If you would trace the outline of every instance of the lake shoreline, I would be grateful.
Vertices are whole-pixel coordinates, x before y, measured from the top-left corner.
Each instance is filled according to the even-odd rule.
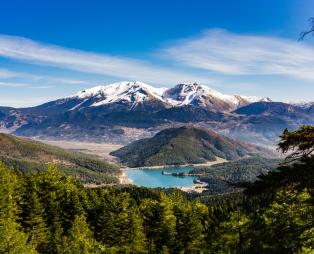
[[[122,185],[134,185],[134,183],[132,179],[128,177],[128,175],[126,171],[126,169],[121,169],[121,173],[122,172],[120,176],[119,174],[118,180],[119,178],[119,183]]]
[[[228,162],[228,161],[222,158],[216,157],[216,160],[214,161],[208,161],[204,163],[193,164],[189,164],[171,165],[162,165],[152,166],[134,167],[127,167],[124,169],[128,169],[145,170],[163,169],[166,168],[178,168],[195,167],[210,166],[223,163]]]
[[[185,192],[196,192],[200,193],[207,189],[207,183],[200,183],[194,182],[196,176],[179,177],[169,176],[165,176],[162,172],[163,169],[148,170],[146,169],[140,169],[122,169],[124,172],[120,176],[120,184],[131,184],[137,186],[143,186],[147,188],[175,188]],[[167,167],[166,170],[170,170],[179,171],[183,170],[187,172],[193,168],[192,166],[188,167],[176,168],[171,168]],[[165,179],[161,181],[160,177],[165,177]],[[177,183],[169,183],[174,180]],[[154,183],[150,184],[150,182],[151,181]]]
[[[143,167],[133,167],[135,168],[129,167],[121,168],[121,172],[122,172],[119,176],[119,183],[123,185],[127,185],[144,186],[148,188],[176,188],[182,191],[192,193],[190,192],[195,192],[200,193],[207,189],[207,184],[201,184],[195,183],[191,177],[195,178],[197,176],[188,176],[191,180],[190,184],[180,185],[180,184],[175,187],[167,186],[163,186],[163,182],[162,184],[161,181],[159,186],[155,185],[147,186],[147,182],[138,182],[138,179],[134,178],[134,174],[138,174],[137,172],[143,172],[143,174],[141,173],[141,181],[143,181],[143,177],[149,172],[153,173],[153,179],[158,179],[159,175],[162,175],[162,171],[163,169],[167,171],[175,170],[179,172],[181,171],[185,171],[186,174],[191,168],[200,167],[210,167],[210,166],[227,162],[227,160],[217,157],[215,161],[208,161],[204,163],[192,164],[170,165],[163,165]],[[172,177],[176,178],[175,176]],[[173,176],[168,176],[171,177]]]

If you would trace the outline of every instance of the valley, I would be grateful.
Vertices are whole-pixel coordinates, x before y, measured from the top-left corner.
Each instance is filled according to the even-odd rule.
[[[94,156],[106,162],[111,162],[119,168],[144,168],[148,170],[158,170],[171,167],[199,167],[210,168],[216,164],[235,161],[258,155],[267,158],[279,157],[274,148],[280,134],[285,128],[296,129],[300,124],[312,123],[312,103],[297,105],[275,102],[267,97],[229,95],[223,94],[208,87],[197,83],[182,83],[169,88],[156,88],[143,82],[135,81],[133,82],[119,82],[103,86],[98,86],[83,90],[73,95],[30,108],[18,108],[0,107],[0,121],[1,131],[10,134],[27,137],[57,147],[71,151]],[[125,172],[120,172],[118,178],[120,183],[132,183]],[[97,184],[104,185],[109,183],[96,180]],[[215,184],[219,186],[227,184],[220,182]],[[130,175],[138,171],[127,171]],[[93,186],[93,182],[84,183]],[[173,177],[167,180],[175,181]],[[159,187],[165,186],[161,182]]]
[[[176,172],[188,168],[192,171],[203,168],[205,172],[215,169],[215,164],[222,165],[257,156],[268,158],[278,157],[275,147],[280,135],[285,128],[294,129],[303,124],[313,123],[313,104],[290,104],[272,101],[269,97],[226,95],[198,83],[181,83],[169,88],[157,88],[136,80],[131,82],[119,82],[103,86],[98,86],[83,90],[73,95],[30,108],[20,108],[0,107],[0,124],[2,132],[32,139],[72,152],[93,156],[120,169],[114,176],[114,181],[105,180],[91,172],[93,180],[84,179],[84,184],[91,187],[116,184],[137,184],[157,188],[169,187],[192,188],[195,177],[179,178],[162,176],[161,171],[165,169],[179,168]],[[206,174],[196,177],[206,179],[209,188],[214,193],[234,190],[222,176]],[[256,159],[252,165],[258,161],[256,170],[252,170],[252,176],[245,180],[253,181],[262,171],[264,163]],[[241,175],[240,171],[234,172],[235,168],[226,166],[227,173]],[[76,171],[65,169],[66,174],[76,176]],[[148,178],[146,182],[138,179],[143,177],[144,172]],[[161,177],[158,184],[152,183]],[[239,167],[245,170],[245,163]],[[52,161],[61,164],[59,159]],[[124,171],[123,168],[136,168]],[[138,168],[145,168],[140,172]],[[165,185],[164,181],[170,184]]]
[[[38,139],[34,139],[40,142],[65,149],[71,150],[87,154],[95,155],[107,160],[114,162],[116,161],[115,157],[111,156],[110,153],[122,147],[122,145],[104,143],[100,143],[82,142],[71,140],[52,140]]]
[[[33,141],[29,139],[18,138],[5,134],[1,134],[1,160],[7,166],[26,172],[43,171],[50,162],[59,167],[64,173],[82,181],[86,187],[92,188],[104,186],[125,185],[132,184],[152,188],[177,188],[187,191],[192,192],[217,193],[231,192],[236,191],[228,183],[230,179],[223,180],[220,174],[210,176],[210,172],[215,172],[215,165],[236,165],[232,163],[239,161],[237,167],[244,168],[246,164],[241,162],[240,158],[252,158],[251,167],[255,162],[257,166],[257,171],[250,170],[251,177],[242,181],[252,181],[262,172],[267,172],[272,169],[265,169],[263,165],[256,162],[260,160],[251,156],[263,154],[270,157],[276,157],[275,153],[267,149],[231,140],[207,129],[188,126],[183,126],[164,130],[158,133],[151,139],[145,139],[139,140],[124,147],[120,145],[102,143],[78,142],[62,140],[39,140]],[[235,183],[241,182],[241,173],[232,173],[234,166],[232,166],[223,174],[238,175],[238,179]],[[192,175],[179,177],[169,176],[162,172],[170,172],[191,174]],[[203,179],[205,185],[200,189],[193,183],[197,179]],[[83,160],[96,160],[87,164]],[[115,171],[108,171],[107,167],[112,167]],[[30,150],[25,155],[25,149]],[[133,160],[140,157],[140,161]],[[100,164],[94,166],[90,163]],[[13,153],[13,149],[19,149]]]
[[[120,184],[125,185],[131,184],[151,188],[178,188],[184,191],[214,194],[238,191],[238,188],[233,188],[230,183],[234,184],[248,181],[251,182],[255,180],[258,175],[274,170],[279,162],[279,159],[270,159],[254,157],[254,154],[260,156],[276,157],[278,155],[269,150],[251,145],[240,143],[203,128],[198,128],[190,126],[183,126],[176,128],[172,128],[164,130],[156,134],[153,138],[139,140],[124,147],[120,145],[101,143],[94,143],[67,141],[41,140],[45,143],[74,151],[95,155],[102,159],[119,165],[121,172],[118,177]],[[105,183],[85,183],[84,186],[91,188],[109,185]],[[193,182],[198,179],[202,179],[203,183],[201,187]],[[169,171],[175,174],[187,174],[185,175],[168,175]],[[150,156],[158,157],[158,160],[150,158]],[[135,158],[139,158],[142,160],[136,162]]]
[[[86,154],[71,150],[66,149],[25,138],[16,137],[6,134],[0,133],[0,163],[2,163],[9,169],[19,171],[24,174],[32,174],[36,172],[43,172],[50,166],[58,167],[60,171],[66,175],[71,176],[75,179],[79,180],[83,183],[91,184],[117,184],[119,175],[121,175],[120,168],[114,163],[95,155]]]

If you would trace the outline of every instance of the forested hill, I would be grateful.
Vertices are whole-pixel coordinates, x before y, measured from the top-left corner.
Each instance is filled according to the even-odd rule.
[[[283,160],[277,159],[270,159],[259,157],[251,157],[249,158],[245,158],[238,160],[223,163],[204,168],[195,168],[189,172],[195,174],[200,174],[202,179],[206,181],[206,179],[214,178],[222,180],[227,182],[233,184],[248,182],[252,182],[256,181],[258,176],[267,174],[277,169],[279,164]]]
[[[187,126],[182,126],[184,127],[166,129],[158,133],[153,138],[139,140],[132,143],[111,153],[114,156],[120,158],[121,162],[130,167],[135,167],[161,165],[177,165],[203,163],[207,161],[215,161],[217,156],[218,157],[228,160],[232,160],[256,154],[270,156],[274,156],[271,152],[266,149],[255,146],[242,143],[223,136],[207,129],[198,128]]]
[[[67,175],[71,175],[85,183],[113,183],[117,182],[117,176],[120,172],[118,167],[95,156],[83,154],[81,153],[67,150],[28,139],[20,138],[5,134],[0,133],[0,160],[9,168],[17,169],[24,172],[39,171],[45,170],[50,163],[58,166],[59,169]]]

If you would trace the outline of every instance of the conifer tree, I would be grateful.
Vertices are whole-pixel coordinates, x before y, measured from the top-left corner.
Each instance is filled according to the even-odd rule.
[[[219,228],[219,232],[216,241],[213,246],[213,250],[219,253],[250,253],[249,250],[251,246],[250,231],[250,219],[247,214],[243,210],[238,209],[230,213],[229,217],[226,221],[222,221]]]
[[[62,237],[64,232],[62,214],[62,204],[63,200],[62,189],[63,181],[67,178],[61,174],[55,166],[49,165],[47,171],[40,174],[38,181],[38,185],[40,189],[42,203],[44,207],[45,214],[44,215],[46,221],[49,228],[48,241],[49,243],[47,249],[49,253],[62,253]]]
[[[289,189],[284,189],[277,192],[275,199],[270,206],[263,213],[261,217],[265,223],[262,229],[264,233],[263,242],[264,249],[271,252],[292,253],[310,253],[313,251],[314,241],[314,210],[313,199],[307,189],[300,191],[290,187]]]
[[[165,250],[170,250],[168,249],[174,248],[176,240],[176,218],[173,212],[173,205],[170,199],[165,195],[161,193],[161,201],[145,200],[141,205],[141,213],[143,217],[144,231],[148,239],[148,253],[159,253]]]
[[[13,253],[11,254],[29,253],[31,254],[36,252],[32,245],[27,242],[28,238],[27,234],[23,232],[19,223],[17,222],[19,218],[18,215],[18,207],[16,201],[19,198],[16,189],[19,184],[16,174],[9,172],[0,162],[0,237],[0,253]]]
[[[37,253],[35,249],[32,245],[28,243],[28,236],[21,229],[20,225],[12,218],[0,218],[0,236],[1,234],[0,243],[0,253],[20,254],[22,253],[33,254]]]
[[[73,224],[69,231],[68,230],[67,234],[63,239],[63,253],[68,254],[95,254],[100,253],[101,249],[101,247],[96,241],[93,237],[93,234],[89,227],[87,223],[84,215],[79,215],[81,216],[76,216],[73,222]]]
[[[25,202],[24,203],[22,217],[23,215],[23,219],[22,224],[25,230],[29,236],[28,242],[34,246],[38,251],[43,250],[47,248],[48,238],[48,229],[46,223],[43,218],[44,210],[40,201],[38,195],[34,186],[33,186],[26,189],[26,195],[24,198]]]
[[[109,195],[105,197],[105,201],[102,205],[98,220],[96,224],[96,231],[97,239],[107,246],[112,246],[116,245],[120,247],[125,252],[132,250],[141,253],[145,247],[145,236],[143,232],[142,226],[142,222],[139,215],[137,211],[131,207],[130,202],[130,196],[126,194],[120,194],[114,197],[112,197]]]

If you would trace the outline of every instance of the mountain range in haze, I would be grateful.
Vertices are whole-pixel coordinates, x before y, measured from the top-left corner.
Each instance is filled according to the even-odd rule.
[[[280,102],[273,102],[270,98],[266,97],[231,95],[225,95],[198,83],[179,84],[171,88],[155,88],[144,83],[136,81],[137,82],[121,82],[103,86],[99,86],[84,90],[74,95],[49,102],[35,107],[23,108],[0,107],[0,131],[23,136],[59,139],[71,139],[101,142],[126,143],[142,138],[150,137],[162,129],[183,125],[190,123],[197,126],[210,128],[227,136],[246,142],[267,146],[274,145],[284,128],[294,129],[303,124],[314,124],[314,103],[291,104]]]

